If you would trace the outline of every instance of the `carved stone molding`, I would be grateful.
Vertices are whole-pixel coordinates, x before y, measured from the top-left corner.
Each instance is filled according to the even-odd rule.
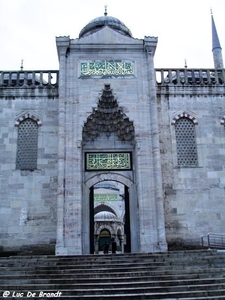
[[[119,140],[124,141],[132,141],[134,137],[134,129],[133,122],[129,120],[129,119],[123,111],[118,105],[117,99],[115,97],[112,92],[112,90],[109,84],[105,84],[102,94],[99,100],[97,108],[93,109],[93,113],[87,118],[87,122],[84,124],[83,133],[83,141],[95,140],[101,133],[105,133],[109,137],[112,133],[116,133]]]

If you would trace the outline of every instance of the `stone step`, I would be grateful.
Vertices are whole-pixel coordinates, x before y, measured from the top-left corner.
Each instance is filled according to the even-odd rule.
[[[149,299],[155,298],[160,299],[178,297],[175,299],[181,299],[184,297],[191,297],[195,296],[197,300],[197,297],[216,296],[225,297],[225,289],[221,289],[216,286],[214,290],[213,287],[198,286],[188,289],[189,288],[183,289],[181,285],[179,288],[175,288],[171,289],[158,287],[158,289],[136,288],[135,289],[129,288],[124,289],[120,288],[108,289],[96,289],[98,288],[88,290],[80,289],[81,290],[75,289],[71,286],[68,290],[62,289],[54,289],[50,288],[42,289],[36,288],[38,289],[18,289],[14,288],[10,290],[10,292],[21,293],[25,294],[29,292],[31,294],[39,294],[40,290],[46,293],[53,293],[60,292],[60,295],[66,298],[69,297],[75,297],[79,296],[80,298],[93,297],[97,298],[102,296],[106,297],[107,296],[118,295],[118,299],[125,296],[127,297],[136,294],[137,299],[143,295],[151,296],[151,298],[144,298]],[[1,291],[5,291],[4,289]]]
[[[69,261],[73,260],[82,261],[86,261],[88,258],[88,262],[93,260],[96,261],[100,260],[101,261],[103,257],[110,260],[114,259],[117,260],[124,260],[128,259],[130,262],[132,258],[133,259],[141,260],[150,258],[152,259],[156,258],[160,258],[160,259],[164,258],[168,259],[169,257],[174,258],[180,258],[184,259],[190,257],[195,258],[193,257],[210,256],[214,256],[218,257],[218,254],[225,255],[225,252],[221,252],[217,250],[197,250],[193,251],[187,250],[189,251],[175,251],[160,253],[137,253],[127,254],[105,255],[77,255],[65,256],[43,255],[31,255],[33,256],[25,255],[20,256],[18,255],[4,257],[0,257],[1,261],[13,260],[36,261],[45,261],[46,259],[54,261]]]
[[[200,290],[202,289],[191,291],[193,290],[185,291],[160,291],[154,290],[153,292],[149,292],[130,288],[130,289],[125,290],[95,289],[91,289],[89,294],[83,294],[84,290],[80,289],[80,291],[71,289],[67,290],[62,290],[58,291],[49,289],[44,291],[40,291],[40,289],[36,290],[32,290],[31,294],[32,293],[37,295],[36,299],[41,299],[52,298],[47,296],[51,294],[51,293],[56,295],[56,293],[60,294],[59,299],[66,299],[70,298],[77,299],[89,299],[87,300],[96,299],[100,300],[103,299],[137,299],[135,300],[144,299],[181,299],[185,298],[199,299],[199,297],[215,297],[211,299],[214,299],[220,297],[221,299],[225,299],[225,289],[206,289]],[[13,298],[12,290],[10,293],[11,299],[19,299],[17,298]],[[28,291],[23,290],[24,296],[26,296]],[[21,290],[17,292],[14,288],[14,293],[21,293]],[[6,299],[10,299],[9,297]]]
[[[105,282],[104,279],[97,282],[83,282],[81,286],[81,282],[76,282],[76,279],[60,280],[56,281],[51,279],[49,280],[32,280],[26,281],[22,279],[15,281],[10,281],[10,285],[6,282],[1,282],[0,285],[1,290],[12,290],[13,288],[18,290],[22,289],[29,290],[34,290],[38,288],[41,290],[51,289],[55,289],[59,290],[72,288],[73,289],[77,289],[79,290],[82,285],[82,289],[88,290],[96,288],[100,289],[129,288],[132,286],[132,288],[155,288],[173,288],[183,286],[184,291],[188,287],[187,289],[195,287],[193,286],[201,287],[204,285],[210,286],[214,286],[219,285],[221,288],[225,286],[225,278],[214,278],[198,279],[172,280],[165,280],[155,281],[147,279],[137,281],[136,278],[131,280],[127,279],[126,281],[111,281]]]
[[[39,272],[32,270],[28,271],[20,270],[17,272],[12,272],[8,274],[4,273],[0,275],[1,281],[5,279],[5,280],[21,279],[21,277],[30,279],[35,278],[68,278],[72,276],[79,279],[86,280],[90,279],[91,280],[95,278],[109,278],[136,277],[140,278],[144,276],[146,277],[161,278],[168,278],[173,277],[171,278],[189,277],[194,276],[200,278],[209,277],[215,277],[219,274],[221,277],[225,276],[225,268],[211,268],[203,269],[205,268],[197,269],[189,268],[181,271],[172,269],[159,271],[149,270],[133,272],[129,272],[129,270],[126,272],[121,272],[118,270],[115,272],[99,272],[99,270],[95,270],[95,272],[91,271],[92,272],[86,272],[82,273],[78,272],[77,276],[75,277],[76,273],[73,272],[73,270],[61,270],[57,273],[53,271],[46,272]]]
[[[161,256],[163,255],[153,256],[134,257],[126,256],[123,258],[121,258],[117,255],[112,255],[89,257],[87,255],[86,259],[80,259],[72,257],[67,259],[63,258],[56,258],[48,257],[44,258],[40,257],[30,258],[24,259],[24,257],[10,257],[5,259],[0,257],[0,266],[9,266],[11,267],[15,265],[20,265],[24,266],[29,265],[33,265],[38,263],[44,266],[45,265],[68,265],[72,264],[77,265],[84,265],[88,260],[88,264],[91,265],[100,264],[98,265],[110,264],[112,265],[120,263],[121,264],[129,264],[133,263],[138,264],[148,263],[169,264],[176,262],[177,263],[186,263],[188,262],[193,263],[200,262],[204,263],[207,261],[218,262],[222,262],[225,258],[225,254],[216,255],[214,254],[212,255],[210,254],[202,256],[204,255],[194,257],[189,255],[182,257]]]
[[[53,268],[66,267],[80,266],[82,269],[84,266],[95,267],[95,266],[102,267],[106,266],[109,267],[114,267],[118,265],[123,266],[139,265],[140,266],[170,266],[175,264],[179,266],[180,265],[186,265],[187,263],[190,265],[202,265],[206,263],[215,264],[225,264],[225,256],[222,257],[208,257],[197,259],[191,259],[189,260],[185,259],[173,260],[169,259],[165,260],[153,260],[127,261],[120,261],[112,260],[110,261],[103,259],[101,261],[93,262],[95,261],[89,262],[79,262],[71,260],[67,262],[55,261],[54,262],[46,260],[45,262],[39,261],[30,262],[16,261],[8,261],[4,262],[0,261],[0,266],[5,268],[9,267],[11,268],[22,267],[26,267],[39,266],[43,268],[46,267],[46,268],[51,267]]]
[[[14,271],[3,274],[0,275],[0,280],[9,279],[11,280],[22,277],[27,278],[68,278],[72,276],[78,278],[82,279],[103,278],[110,278],[115,277],[119,278],[124,277],[141,277],[146,276],[150,277],[175,276],[189,277],[193,274],[198,274],[199,278],[203,277],[207,274],[208,277],[214,277],[218,275],[216,274],[221,274],[221,277],[223,277],[225,273],[225,268],[210,268],[206,269],[200,268],[173,269],[173,268],[167,270],[159,269],[161,270],[147,269],[138,269],[133,268],[124,270],[120,269],[108,270],[107,268],[104,270],[78,270],[74,269],[64,270],[58,270],[56,273],[55,270],[43,270],[39,271],[35,270],[31,270],[27,271],[21,270]]]
[[[134,262],[128,263],[106,263],[87,264],[89,263],[83,264],[74,264],[72,261],[70,265],[69,264],[63,265],[65,264],[54,264],[42,265],[39,261],[35,264],[29,264],[13,263],[6,265],[2,264],[0,269],[5,271],[3,272],[12,271],[16,271],[22,268],[28,271],[32,269],[41,270],[49,270],[51,269],[56,271],[61,269],[84,270],[92,270],[94,269],[103,270],[107,268],[108,270],[121,269],[125,270],[126,269],[138,269],[136,268],[143,269],[150,268],[158,269],[162,268],[167,269],[165,268],[182,269],[188,267],[192,267],[192,266],[200,268],[206,265],[206,263],[208,267],[225,267],[225,257],[217,260],[193,261],[186,262],[178,261],[170,261],[166,263],[162,262],[148,262],[132,263]]]
[[[146,257],[148,256],[154,257],[162,256],[160,257],[167,256],[174,256],[179,257],[184,255],[187,256],[192,256],[197,255],[199,256],[207,254],[213,255],[217,255],[218,253],[222,253],[222,255],[225,251],[218,250],[214,249],[202,249],[198,250],[180,250],[176,251],[158,252],[133,253],[117,253],[116,256],[119,257],[123,257],[125,256],[130,258],[135,257]],[[19,258],[23,259],[30,258],[28,259],[40,258],[46,258],[46,257],[55,259],[56,257],[60,259],[65,259],[76,258],[80,260],[81,259],[85,259],[88,257],[89,259],[93,258],[95,259],[99,257],[100,256],[107,256],[102,253],[98,254],[92,254],[70,255],[57,255],[59,256],[51,255],[37,255],[26,253],[22,255],[18,254],[18,255],[5,256],[1,255],[1,258],[16,258],[21,257]]]
[[[1,281],[0,286],[0,290],[10,289],[17,286],[21,288],[26,286],[27,289],[34,288],[38,288],[47,289],[49,285],[59,289],[63,288],[68,288],[74,286],[83,286],[87,287],[100,286],[112,286],[117,285],[122,286],[138,286],[139,284],[144,287],[145,283],[148,287],[155,286],[164,286],[168,285],[172,286],[177,285],[200,285],[224,283],[224,280],[218,276],[219,277],[211,278],[209,277],[204,280],[200,279],[177,278],[173,278],[168,280],[168,278],[164,279],[160,278],[154,281],[148,278],[143,278],[141,281],[138,277],[130,278],[121,278],[124,280],[119,281],[118,278],[112,278],[111,280],[106,278],[96,278],[96,280],[92,280],[86,281],[85,280],[81,281],[76,278],[73,280],[66,279],[62,280],[58,280],[56,281],[50,278],[41,280],[29,279],[31,280],[25,280],[22,277],[21,280],[11,281],[7,280]]]
[[[110,295],[97,295],[80,297],[81,296],[68,295],[65,297],[61,295],[62,296],[55,296],[54,299],[66,300],[67,299],[84,299],[89,300],[93,299],[100,300],[127,300],[131,299],[136,300],[149,300],[147,299],[156,300],[162,299],[167,300],[219,300],[224,300],[225,298],[225,294],[223,297],[222,295],[218,296],[214,295],[215,296],[202,296],[204,297],[193,295],[195,296],[191,297],[184,295],[184,297],[174,296],[176,297],[164,295],[162,298],[158,298],[157,295],[155,296],[151,294],[150,295],[146,294],[126,294],[122,295],[112,294]],[[23,298],[18,298],[12,297],[12,293],[11,292],[11,296],[7,297],[7,299],[37,299],[44,300],[48,299],[52,299],[54,298],[44,296],[43,298],[41,292],[43,291],[38,291],[37,294],[36,298],[35,297],[28,294],[28,298],[26,292],[24,294]],[[0,299],[6,299],[5,297],[0,296]]]
[[[175,274],[157,274],[153,273],[150,275],[145,273],[141,273],[129,274],[131,273],[124,274],[120,274],[120,277],[116,272],[110,276],[107,274],[101,274],[101,276],[96,275],[92,273],[88,276],[76,276],[69,274],[64,274],[59,276],[54,274],[55,273],[49,275],[43,274],[40,276],[36,274],[25,275],[17,274],[18,275],[13,274],[10,276],[1,276],[0,280],[0,284],[8,281],[9,280],[15,282],[23,279],[25,283],[25,281],[45,281],[50,279],[55,282],[60,282],[64,281],[67,282],[74,281],[75,279],[79,282],[94,282],[98,280],[109,282],[114,281],[121,281],[132,280],[143,281],[141,280],[157,281],[157,282],[161,279],[162,281],[177,280],[181,281],[182,280],[204,280],[209,278],[213,280],[217,278],[225,279],[225,274],[223,270],[222,274],[220,271],[214,272],[208,272],[206,273],[203,269],[201,273],[184,273],[180,274],[179,272]]]
[[[64,300],[72,298],[75,299],[80,299],[90,300],[94,299],[101,300],[131,300],[129,299],[136,300],[150,300],[148,299],[155,300],[163,299],[166,300],[216,300],[224,300],[225,296],[219,295],[221,296],[212,295],[214,296],[200,296],[196,295],[196,294],[192,297],[188,295],[182,295],[182,297],[179,296],[181,295],[170,296],[166,294],[158,296],[160,295],[144,294],[130,294],[120,295],[115,294],[111,295],[101,295],[97,296],[93,295],[93,297],[91,296],[86,296],[82,297],[78,296],[71,296],[67,295],[66,297],[61,296],[60,299]]]

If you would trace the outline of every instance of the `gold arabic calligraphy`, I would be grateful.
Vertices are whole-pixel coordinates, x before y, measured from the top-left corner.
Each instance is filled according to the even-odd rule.
[[[131,169],[131,160],[130,153],[90,153],[88,154],[87,155],[87,170],[100,170],[105,169],[110,170],[120,169],[127,170]]]
[[[87,62],[82,62],[80,63],[81,71],[81,76],[127,76],[134,75],[134,62],[112,61],[89,61]]]
[[[97,201],[116,201],[117,199],[117,194],[94,194],[94,200]]]

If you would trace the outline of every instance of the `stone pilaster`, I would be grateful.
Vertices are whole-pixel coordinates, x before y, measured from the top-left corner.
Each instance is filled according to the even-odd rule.
[[[57,207],[57,233],[56,250],[56,254],[59,255],[67,254],[67,251],[65,247],[65,235],[64,237],[65,231],[64,225],[65,195],[65,106],[66,84],[66,53],[68,46],[69,38],[58,38],[58,50],[60,70],[59,85],[59,101],[58,124],[58,184]]]
[[[153,226],[152,230],[156,232],[158,235],[153,234],[153,251],[167,251],[167,246],[165,234],[165,227],[164,214],[163,199],[162,180],[161,161],[160,156],[159,133],[156,92],[156,85],[154,63],[154,54],[156,46],[157,39],[153,37],[146,37],[145,40],[145,49],[147,57],[148,69],[148,77],[150,100],[150,118],[152,141],[152,154],[153,170],[152,175],[154,179],[154,198],[155,212],[153,220]]]

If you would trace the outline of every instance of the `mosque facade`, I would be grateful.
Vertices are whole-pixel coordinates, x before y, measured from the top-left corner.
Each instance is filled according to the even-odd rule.
[[[31,250],[37,247],[54,249],[56,255],[102,253],[104,242],[117,241],[117,252],[164,252],[172,245],[199,246],[201,236],[210,232],[223,234],[225,226],[225,77],[221,47],[212,15],[212,30],[214,69],[175,69],[157,69],[154,65],[154,57],[158,41],[157,37],[145,36],[143,40],[132,37],[131,31],[117,18],[108,16],[106,11],[104,15],[92,20],[82,29],[77,40],[66,36],[56,38],[60,70],[38,71],[1,71],[0,76],[0,192],[0,250],[7,251]]]

